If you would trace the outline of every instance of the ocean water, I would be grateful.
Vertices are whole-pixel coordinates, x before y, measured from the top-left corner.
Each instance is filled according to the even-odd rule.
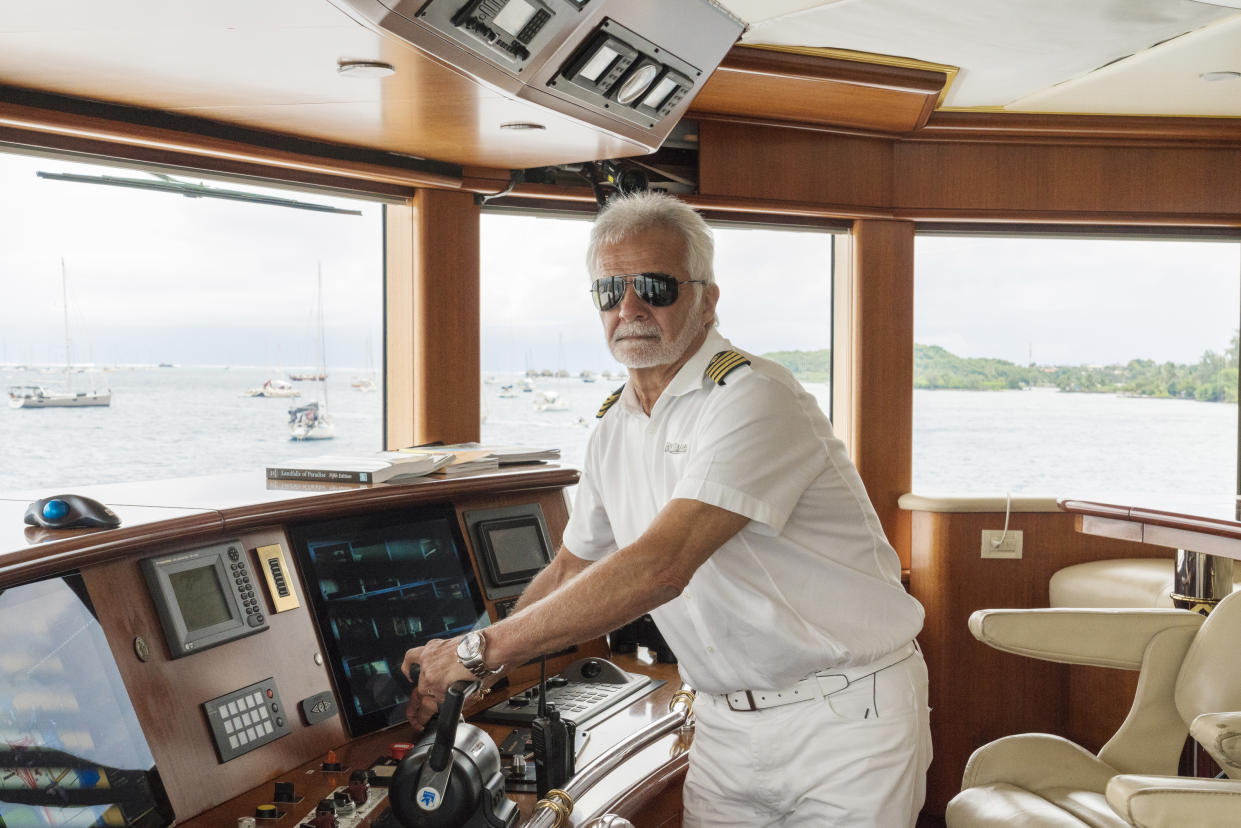
[[[1237,405],[1176,399],[1154,399],[1105,394],[1070,394],[1047,388],[1022,391],[915,391],[913,491],[919,494],[1016,494],[1082,498],[1124,503],[1192,507],[1204,504],[1228,504],[1237,487]]]
[[[113,399],[110,407],[87,408],[12,409],[7,406],[7,392],[0,411],[0,486],[1,491],[59,488],[102,482],[163,479],[263,467],[281,459],[326,454],[373,453],[381,448],[382,393],[354,391],[350,373],[329,374],[326,391],[328,406],[336,424],[336,439],[300,442],[290,441],[287,423],[290,405],[323,398],[322,382],[295,382],[303,395],[298,398],[254,398],[241,396],[246,389],[261,386],[265,379],[288,379],[283,369],[177,367],[126,370],[73,376],[73,390],[110,387]],[[42,384],[50,388],[63,388],[64,374],[9,370],[0,372],[2,384]]]
[[[1199,503],[1233,494],[1236,486],[1237,405],[1063,393],[1049,390],[986,392],[935,390],[914,392],[914,492],[921,494],[1012,494],[1118,499],[1124,502]],[[288,438],[287,413],[291,404],[318,398],[321,383],[299,381],[301,399],[243,397],[242,391],[285,374],[276,368],[172,367],[97,373],[95,383],[111,387],[114,403],[108,408],[26,410],[0,407],[0,491],[36,492],[103,482],[158,479],[261,468],[279,460],[322,454],[368,454],[382,448],[382,394],[356,391],[349,384],[359,373],[337,370],[325,385],[338,436],[326,441],[294,442]],[[483,442],[561,448],[562,464],[579,468],[598,406],[624,379],[533,378],[534,391],[501,396],[504,384],[520,385],[519,374],[485,373],[483,381]],[[64,375],[0,370],[2,384],[62,384]],[[544,392],[554,393],[567,410],[538,410]],[[827,386],[808,383],[807,388],[826,406]],[[89,388],[90,379],[76,374],[74,388]]]

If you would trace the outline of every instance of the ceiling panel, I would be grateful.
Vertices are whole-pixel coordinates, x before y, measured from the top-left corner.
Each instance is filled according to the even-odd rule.
[[[994,0],[947,0],[930,4],[922,0],[854,0],[823,5],[752,25],[743,42],[832,47],[915,59],[961,67],[943,106],[957,108],[997,108],[1045,88],[1082,75],[1108,63],[1237,13],[1232,9],[1186,0],[1025,0],[999,3]]]
[[[1241,114],[1241,17],[1235,16],[1084,76],[1033,94],[1011,104],[1008,108],[1014,110],[1044,112],[1091,112],[1107,114],[1234,116]],[[1229,80],[1207,81],[1201,77],[1203,72],[1236,71],[1237,77]]]

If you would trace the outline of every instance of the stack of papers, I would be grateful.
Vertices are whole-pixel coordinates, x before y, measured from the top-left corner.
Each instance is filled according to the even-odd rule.
[[[357,483],[401,482],[424,476],[446,466],[455,460],[455,454],[444,452],[429,452],[414,454],[393,451],[360,456],[330,455],[292,459],[267,467],[266,472],[267,479]]]
[[[558,459],[561,451],[557,448],[540,448],[520,446],[485,446],[474,442],[448,445],[423,446],[400,449],[401,453],[412,455],[446,453],[455,458],[449,463],[436,471],[446,476],[492,469],[507,465],[545,462]]]

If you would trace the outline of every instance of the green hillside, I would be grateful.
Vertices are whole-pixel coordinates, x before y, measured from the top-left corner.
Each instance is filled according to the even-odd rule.
[[[1195,399],[1205,401],[1236,402],[1238,387],[1238,353],[1241,337],[1239,332],[1222,355],[1209,350],[1195,364],[1157,363],[1152,360],[1131,360],[1127,363],[1105,366],[1021,365],[998,359],[960,357],[939,346],[914,345],[914,387],[919,389],[1008,390],[1037,386],[1054,387],[1067,392],[1120,393],[1151,397]],[[831,349],[779,351],[762,354],[788,368],[802,382],[823,383],[830,382]]]

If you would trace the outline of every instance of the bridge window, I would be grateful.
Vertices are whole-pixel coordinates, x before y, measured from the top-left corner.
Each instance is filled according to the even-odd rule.
[[[1241,244],[1235,241],[1139,238],[1054,238],[1045,236],[919,235],[916,245],[913,489],[920,494],[1026,494],[1192,506],[1237,492],[1238,329],[1241,304]]]
[[[160,176],[141,169],[98,166],[50,156],[0,154],[0,324],[0,379],[11,406],[0,404],[0,489],[31,489],[253,469],[301,454],[374,452],[382,447],[382,394],[358,391],[353,382],[381,383],[382,313],[382,206],[378,203],[175,173]],[[289,408],[310,401],[324,402],[335,423],[335,439],[303,444],[290,441]],[[85,402],[109,393],[110,405],[40,407],[35,388],[50,396],[70,394]],[[246,392],[266,386],[297,397],[248,397]],[[322,273],[323,338],[318,327],[318,273]],[[326,369],[327,381],[297,380],[293,376],[316,376]],[[361,214],[325,212],[310,206],[357,211]]]
[[[482,216],[482,343],[484,442],[557,446],[566,464],[580,467],[589,430],[601,401],[626,380],[625,369],[612,359],[600,331],[598,316],[589,299],[584,259],[590,228],[588,219],[544,214],[489,211]],[[729,223],[713,223],[716,244],[715,275],[721,289],[719,329],[736,347],[784,362],[828,411],[830,403],[831,359],[832,234],[826,231]]]

